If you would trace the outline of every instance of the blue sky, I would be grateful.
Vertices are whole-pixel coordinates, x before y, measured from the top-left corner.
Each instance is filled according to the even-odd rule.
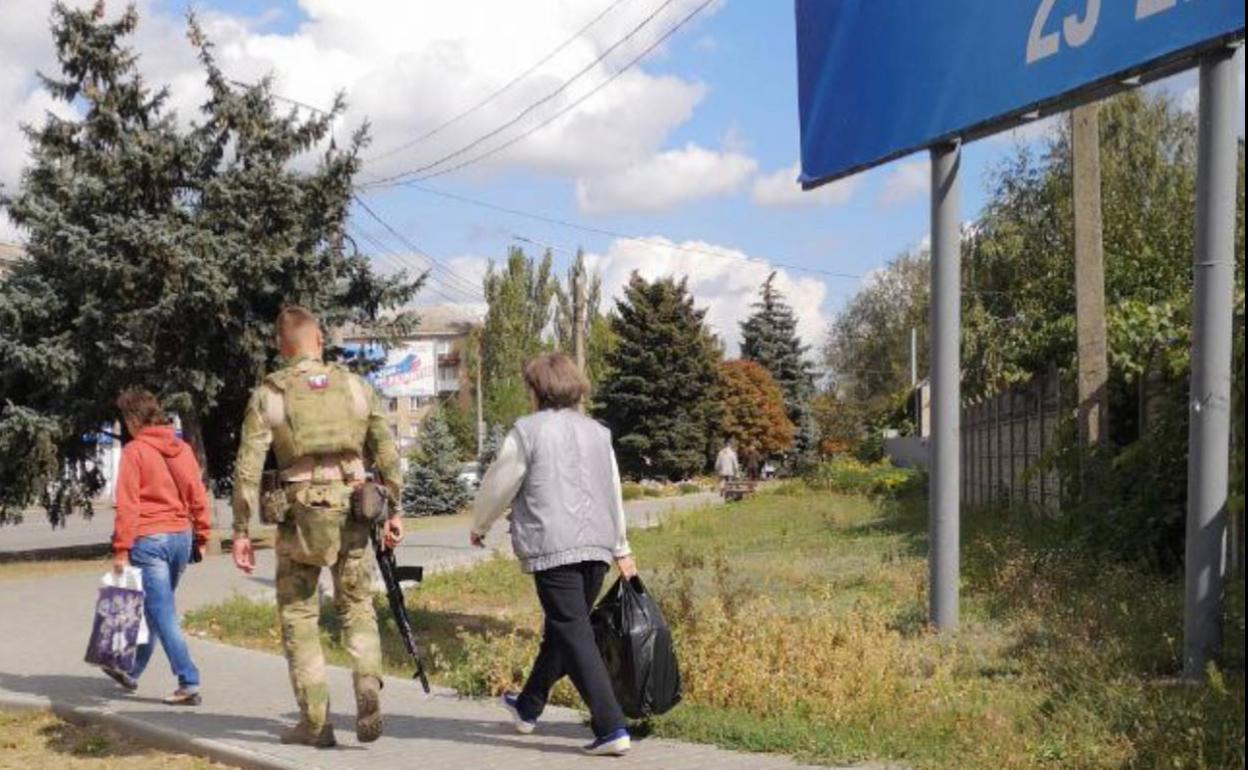
[[[578,246],[586,248],[613,293],[633,268],[649,275],[685,272],[709,320],[730,342],[768,263],[779,264],[811,344],[860,282],[809,270],[862,276],[927,237],[926,156],[912,156],[853,178],[827,205],[798,205],[786,183],[798,156],[796,55],[792,3],[779,0],[722,0],[579,110],[478,167],[429,181],[433,188],[599,229],[691,246],[693,252],[631,242],[526,219],[401,187],[365,193],[365,200],[409,242],[402,243],[357,209],[354,227],[396,255],[378,259],[379,268],[426,264],[430,254],[457,274],[440,270],[428,300],[467,299],[463,282],[476,284],[487,260],[501,258],[517,236],[554,246],[561,267]],[[343,89],[354,106],[337,128],[340,137],[366,118],[374,123],[375,144],[366,157],[411,140],[518,73],[608,4],[609,0],[479,0],[453,5],[387,0],[282,0],[197,0],[195,6],[218,47],[219,60],[228,73],[245,81],[272,73],[276,92],[315,105],[328,104],[335,90]],[[528,80],[443,136],[365,169],[375,177],[420,164],[490,129],[576,70],[661,3],[657,0],[622,0],[595,29]],[[143,25],[135,42],[151,78],[172,81],[180,114],[194,113],[198,75],[180,30],[187,0],[142,0]],[[49,64],[50,43],[38,43],[48,0],[13,0],[24,48],[10,47],[31,75],[12,112],[29,120],[41,103],[32,72]],[[976,142],[964,149],[964,219],[972,219],[983,205],[988,173],[1021,142],[1036,142],[1035,130]],[[586,87],[603,79],[647,41],[644,33],[584,79]],[[667,29],[698,1],[678,0],[645,31]],[[1158,86],[1187,99],[1195,81],[1189,73]],[[12,182],[14,164],[0,156],[0,181]],[[759,195],[768,179],[781,196]],[[0,115],[6,106],[5,82],[0,77]]]

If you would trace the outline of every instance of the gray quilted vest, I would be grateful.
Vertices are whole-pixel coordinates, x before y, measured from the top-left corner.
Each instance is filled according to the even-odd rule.
[[[514,501],[511,516],[512,545],[524,571],[530,573],[584,561],[612,561],[617,534],[610,503],[615,494],[612,473],[612,449],[610,432],[603,426],[573,409],[541,410],[516,422],[514,430],[527,462],[527,476]]]

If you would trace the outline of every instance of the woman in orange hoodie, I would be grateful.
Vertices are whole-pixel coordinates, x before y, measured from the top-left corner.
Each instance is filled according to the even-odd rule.
[[[132,439],[124,448],[117,480],[115,528],[113,538],[114,570],[119,573],[129,564],[142,571],[146,618],[152,638],[138,649],[132,671],[106,669],[106,673],[127,690],[133,692],[154,651],[155,641],[159,639],[178,681],[178,689],[163,701],[170,705],[199,705],[199,672],[191,659],[175,608],[174,593],[187,564],[202,559],[211,527],[211,516],[199,465],[190,446],[177,437],[157,399],[145,389],[132,388],[122,392],[116,403]]]

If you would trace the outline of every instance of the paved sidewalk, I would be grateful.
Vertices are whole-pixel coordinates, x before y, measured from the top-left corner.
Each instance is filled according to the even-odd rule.
[[[0,596],[0,612],[5,631],[0,634],[0,706],[48,707],[100,721],[161,747],[196,753],[241,766],[272,768],[493,768],[549,770],[608,762],[611,767],[685,770],[736,769],[779,770],[798,766],[787,758],[720,751],[712,747],[654,739],[639,741],[630,755],[618,762],[581,757],[576,748],[589,737],[576,711],[550,708],[535,735],[517,736],[493,703],[462,699],[442,689],[427,697],[413,681],[388,678],[384,694],[388,722],[386,736],[368,748],[355,743],[352,723],[353,703],[348,670],[331,666],[329,683],[340,747],[329,752],[281,745],[275,739],[280,728],[295,718],[284,661],[277,656],[192,638],[192,652],[205,681],[205,704],[197,709],[177,710],[162,706],[157,698],[175,686],[162,653],[156,656],[137,696],[122,696],[112,683],[82,660],[98,575],[71,574],[6,585]],[[270,552],[254,578],[238,575],[225,556],[212,557],[195,567],[178,596],[183,611],[242,591],[260,595],[272,591]],[[402,563],[425,563],[436,569],[454,568],[489,556],[490,552],[461,547],[467,532],[456,526],[417,532],[400,558]],[[630,503],[630,517],[636,527],[657,521],[670,509],[710,502],[710,495]]]

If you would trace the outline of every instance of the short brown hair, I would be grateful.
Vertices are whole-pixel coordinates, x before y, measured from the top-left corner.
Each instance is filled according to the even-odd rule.
[[[155,425],[164,425],[169,423],[168,416],[158,400],[150,391],[140,387],[131,387],[122,391],[117,398],[116,406],[121,413],[124,419],[131,420],[144,427]]]
[[[569,408],[578,406],[590,390],[589,383],[576,365],[565,353],[552,353],[535,357],[528,362],[524,369],[524,381],[536,398],[539,409],[554,409]]]
[[[311,325],[319,328],[319,321],[315,314],[305,307],[295,304],[290,304],[283,307],[275,320],[275,328],[279,340],[288,340],[297,332]]]

